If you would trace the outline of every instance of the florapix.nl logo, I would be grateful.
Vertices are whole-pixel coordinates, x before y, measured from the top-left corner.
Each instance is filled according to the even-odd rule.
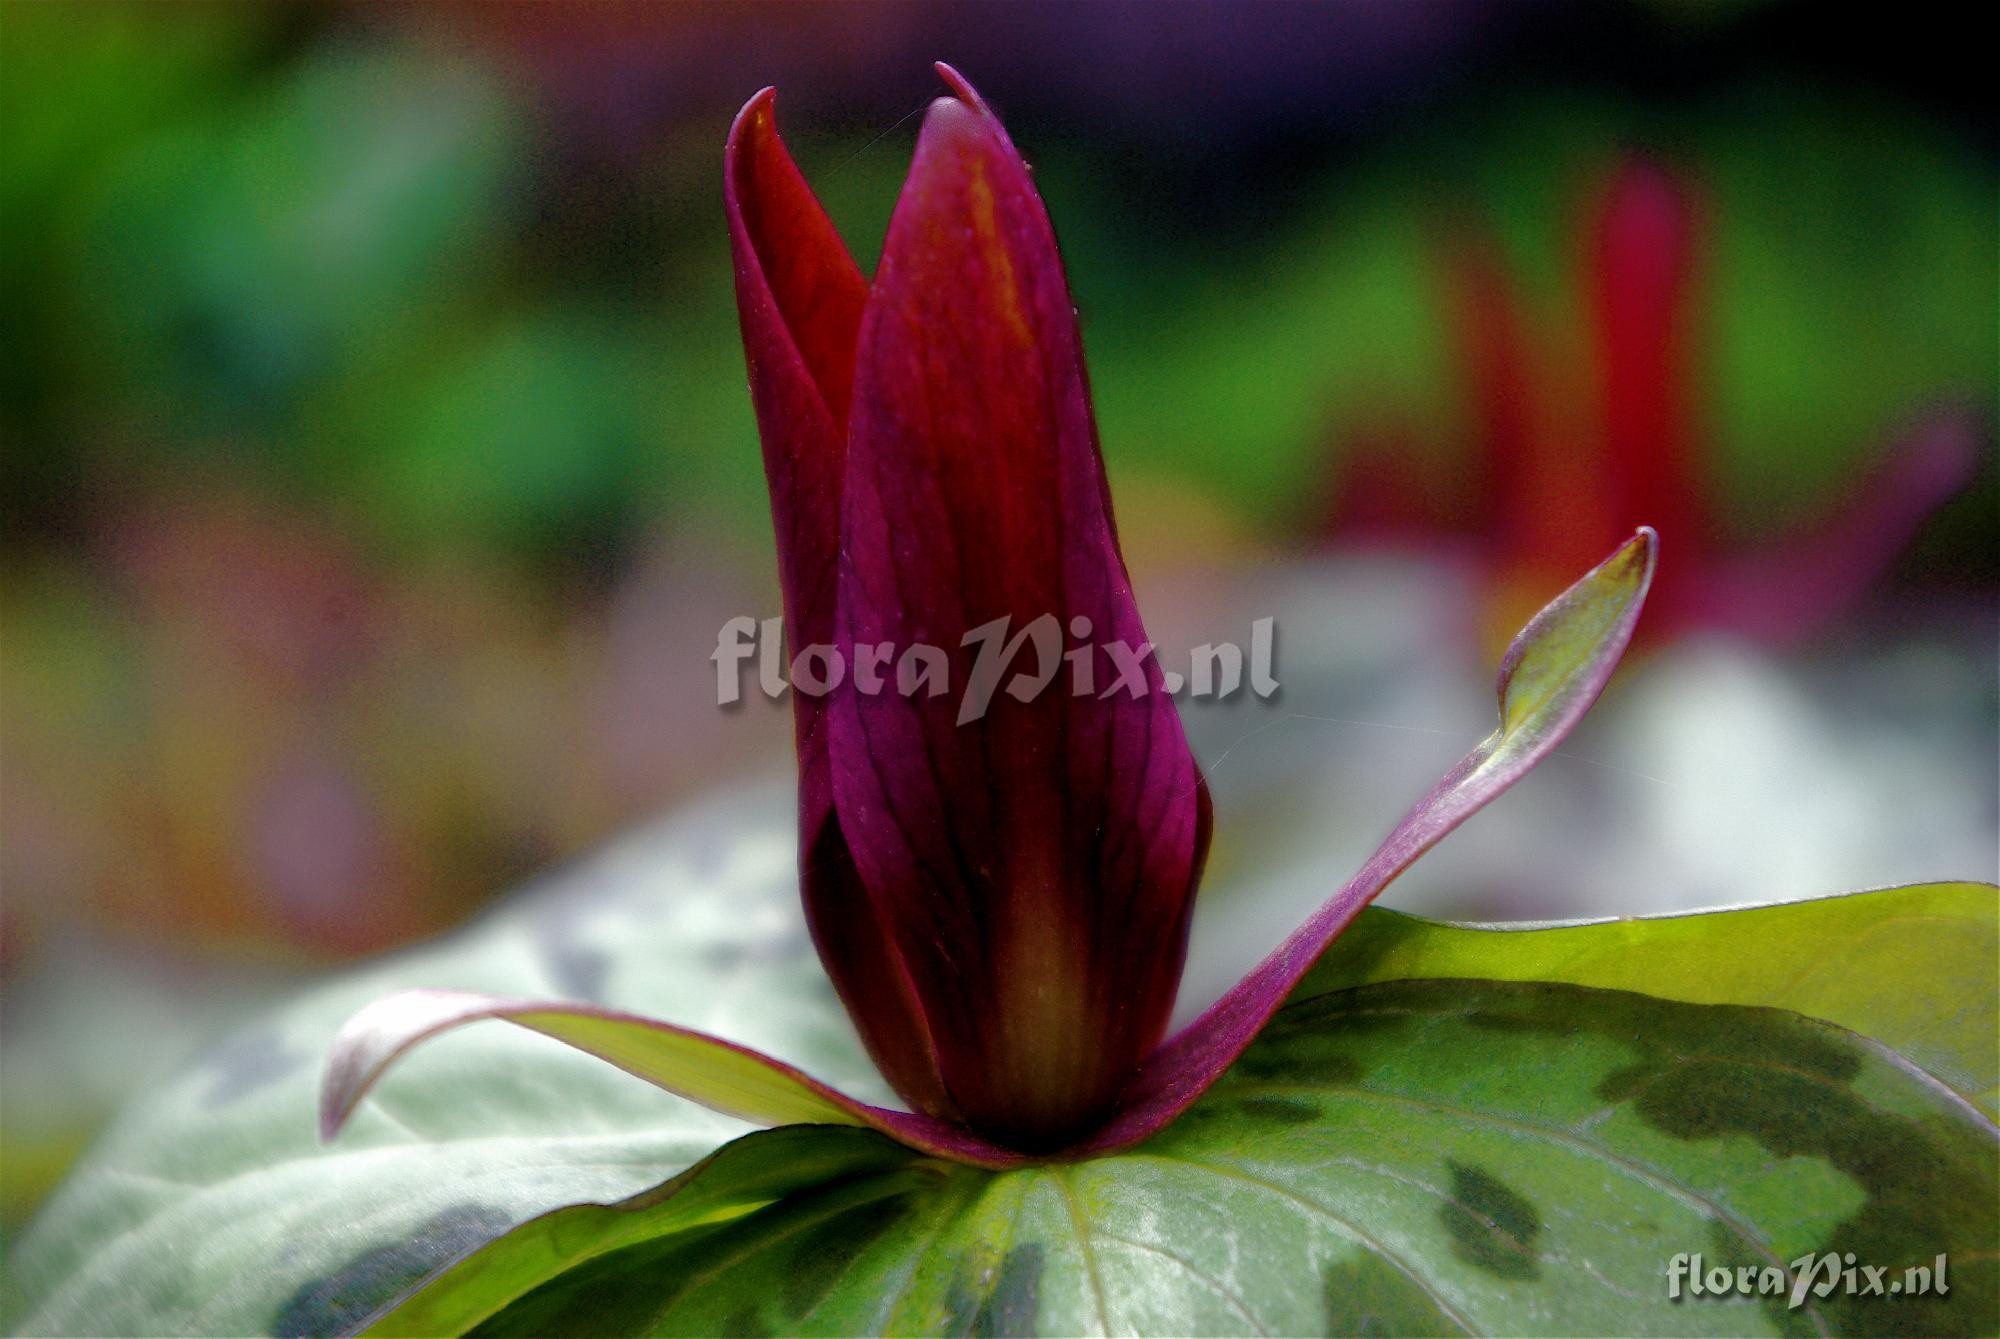
[[[1837,1291],[1849,1297],[1905,1297],[1944,1296],[1950,1292],[1946,1255],[1938,1254],[1932,1261],[1899,1268],[1861,1264],[1853,1252],[1801,1256],[1790,1262],[1789,1269],[1777,1263],[1762,1265],[1708,1265],[1699,1253],[1676,1254],[1667,1266],[1668,1298],[1675,1301],[1687,1297],[1784,1296],[1788,1309],[1799,1310],[1809,1298],[1825,1298]]]
[[[747,665],[755,659],[757,689],[774,700],[789,691],[824,697],[848,683],[861,694],[935,698],[959,691],[958,724],[982,719],[998,691],[1026,704],[1049,690],[1108,700],[1122,694],[1137,700],[1155,692],[1199,699],[1226,699],[1247,688],[1259,698],[1270,699],[1281,688],[1275,673],[1276,629],[1272,617],[1252,621],[1247,646],[1235,641],[1204,643],[1190,649],[1185,671],[1160,664],[1155,642],[1133,644],[1122,638],[1094,640],[1091,619],[1080,615],[1065,623],[1046,613],[1010,633],[1013,620],[1003,617],[970,629],[953,649],[930,644],[856,641],[844,647],[814,642],[786,658],[782,618],[731,617],[719,629],[714,654],[718,705],[727,706],[743,700]]]

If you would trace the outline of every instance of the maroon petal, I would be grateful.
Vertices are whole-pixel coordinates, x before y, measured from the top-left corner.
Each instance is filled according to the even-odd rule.
[[[1934,511],[1968,484],[1977,467],[1982,433],[1976,415],[1964,409],[1936,410],[1893,442],[1813,524],[1776,546],[1714,566],[1707,574],[1691,617],[1762,641],[1787,642],[1816,631],[1880,577]]]
[[[832,639],[841,476],[857,334],[867,293],[866,282],[776,133],[773,90],[765,89],[745,104],[731,131],[725,156],[725,200],[735,264],[739,316],[775,520],[788,635],[797,647]]]
[[[1422,447],[1420,430],[1409,424],[1380,419],[1359,425],[1339,439],[1337,465],[1331,473],[1330,501],[1317,528],[1325,539],[1345,545],[1437,546],[1462,535],[1474,524],[1469,512],[1470,490],[1433,462]]]
[[[1072,1152],[1091,1155],[1130,1145],[1157,1131],[1192,1103],[1244,1050],[1328,945],[1377,894],[1437,841],[1517,781],[1559,744],[1594,702],[1628,643],[1652,578],[1657,545],[1653,531],[1645,529],[1543,609],[1514,640],[1499,669],[1500,727],[1419,801],[1355,877],[1237,985],[1148,1059],[1114,1119]]]
[[[766,88],[747,103],[731,131],[725,155],[725,199],[735,264],[739,317],[772,503],[788,643],[793,650],[833,641],[841,482],[857,334],[867,291],[865,281],[777,135],[773,91]],[[900,1093],[928,1111],[944,1108],[924,1025],[909,992],[907,975],[859,885],[833,813],[827,759],[824,697],[793,694],[800,777],[800,848],[802,895],[816,948],[875,1061]]]
[[[956,1114],[940,1080],[929,1027],[898,944],[881,919],[881,911],[863,886],[832,803],[825,744],[819,743],[810,767],[801,763],[801,891],[806,920],[817,951],[871,1058],[896,1092],[918,1110],[944,1119]]]
[[[1018,1148],[1045,1148],[1069,1140],[1100,1118],[1162,1032],[1183,961],[1191,900],[1206,846],[1209,801],[1156,664],[1145,662],[1141,696],[1115,689],[1114,640],[1137,652],[1146,642],[1116,539],[1088,398],[1079,333],[1052,230],[1024,165],[997,121],[957,75],[941,69],[958,94],[930,107],[861,325],[844,488],[838,643],[852,666],[858,646],[939,647],[949,662],[948,690],[938,697],[897,691],[892,664],[881,692],[849,687],[834,697],[830,756],[842,830],[883,925],[896,940],[931,1029],[945,1090],[972,1130]],[[1039,626],[1061,638],[1055,654],[1084,646],[1096,691],[1074,694],[1071,662],[1044,663],[1026,642],[1011,669],[1053,678],[1026,702],[1001,688],[979,712],[969,633],[1004,617],[1008,639]]]
[[[1632,159],[1612,178],[1593,208],[1578,248],[1577,268],[1592,356],[1587,419],[1552,413],[1547,370],[1533,364],[1531,330],[1492,248],[1463,248],[1455,274],[1467,360],[1496,509],[1497,632],[1510,631],[1544,591],[1643,523],[1658,527],[1680,554],[1652,592],[1647,634],[1654,637],[1686,628],[1719,534],[1710,508],[1692,409],[1691,381],[1699,233],[1696,201],[1666,170],[1644,159]]]
[[[1580,545],[1586,561],[1603,551],[1594,534],[1609,526],[1600,478],[1554,428],[1541,368],[1536,363],[1534,333],[1497,247],[1481,238],[1459,241],[1448,258],[1446,272],[1458,345],[1475,425],[1483,484],[1494,507],[1492,540],[1504,569],[1553,566],[1558,573],[1576,570],[1564,557]]]
[[[1489,508],[1487,541],[1494,574],[1483,631],[1499,646],[1571,573],[1590,563],[1632,529],[1614,514],[1613,491],[1603,454],[1584,445],[1560,420],[1546,367],[1536,357],[1538,335],[1494,245],[1475,238],[1459,242],[1450,254],[1447,273],[1479,448],[1480,482]]]
[[[597,1057],[650,1083],[716,1111],[758,1124],[813,1123],[867,1126],[926,1153],[995,1169],[1020,1165],[1029,1159],[933,1117],[883,1109],[859,1101],[768,1055],[701,1032],[602,1007],[501,997],[452,990],[416,989],[374,1000],[344,1024],[331,1046],[321,1092],[320,1131],[323,1141],[334,1139],[375,1084],[398,1059],[427,1040],[469,1024],[489,1020],[504,1020]]]
[[[1611,520],[1624,528],[1644,521],[1669,537],[1680,557],[1675,566],[1683,578],[1692,576],[1715,539],[1699,445],[1690,417],[1692,325],[1697,236],[1695,203],[1667,170],[1645,159],[1634,159],[1613,180],[1592,234],[1589,283],[1604,416],[1604,460],[1611,472]],[[1670,577],[1662,581],[1662,596],[1685,582]]]

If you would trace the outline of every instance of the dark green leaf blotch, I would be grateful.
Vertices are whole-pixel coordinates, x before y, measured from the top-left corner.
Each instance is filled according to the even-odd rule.
[[[281,1339],[345,1334],[436,1268],[486,1243],[512,1225],[504,1213],[473,1203],[449,1209],[429,1220],[408,1238],[383,1244],[360,1254],[334,1274],[305,1285],[289,1298],[271,1322],[271,1333]]]
[[[1502,1278],[1525,1280],[1540,1277],[1534,1244],[1542,1229],[1541,1220],[1532,1203],[1497,1177],[1481,1169],[1449,1159],[1445,1162],[1451,1176],[1451,1198],[1439,1212],[1461,1258]]]

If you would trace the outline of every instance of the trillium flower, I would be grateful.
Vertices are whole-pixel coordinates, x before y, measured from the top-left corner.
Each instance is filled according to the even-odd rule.
[[[1185,1110],[1242,1052],[1331,940],[1410,862],[1550,752],[1596,698],[1629,639],[1654,568],[1655,537],[1643,528],[1530,621],[1499,670],[1500,727],[1420,800],[1358,873],[1254,970],[1183,1031],[1166,1036],[1211,828],[1211,802],[1158,665],[1117,678],[1108,647],[1147,645],[1118,541],[1088,396],[1080,335],[1051,225],[1020,156],[990,109],[955,70],[937,67],[953,93],[931,104],[873,281],[864,279],[778,138],[771,90],[756,95],[737,118],[726,149],[726,193],[744,345],[772,499],[787,635],[795,649],[824,645],[858,671],[828,695],[794,694],[799,778],[799,872],[806,919],[826,970],[877,1066],[909,1110],[875,1108],[775,1060],[719,1038],[603,1008],[432,991],[407,991],[364,1008],[336,1038],[323,1095],[322,1131],[331,1138],[388,1063],[424,1038],[473,1020],[499,1018],[567,1042],[684,1096],[749,1121],[862,1124],[926,1152],[990,1168],[1107,1152],[1142,1140]],[[1066,674],[1037,686],[1017,676],[978,713],[962,710],[981,637],[1051,619],[1103,661],[1088,693]],[[946,690],[863,678],[858,661],[881,645],[943,648]]]
[[[1348,540],[1374,535],[1444,538],[1471,532],[1502,633],[1541,591],[1643,521],[1675,538],[1677,556],[1653,593],[1645,637],[1656,640],[1708,629],[1780,646],[1822,628],[1878,579],[1932,513],[1967,484],[1978,463],[1980,429],[1974,415],[1942,405],[1914,418],[1805,524],[1752,550],[1729,545],[1717,504],[1699,394],[1706,201],[1664,165],[1633,157],[1608,180],[1577,237],[1573,262],[1585,358],[1579,374],[1560,364],[1568,343],[1543,335],[1490,240],[1461,239],[1443,263],[1476,433],[1471,498],[1465,515],[1451,515],[1442,491],[1413,476],[1406,432],[1359,436],[1348,445],[1329,532]]]

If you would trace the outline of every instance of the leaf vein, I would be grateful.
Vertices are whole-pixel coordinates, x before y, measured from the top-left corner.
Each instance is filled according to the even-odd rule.
[[[1233,1166],[1203,1162],[1177,1155],[1126,1154],[1127,1158],[1141,1158],[1174,1167],[1192,1167],[1220,1178],[1256,1187],[1294,1203],[1332,1224],[1351,1240],[1368,1250],[1407,1278],[1437,1309],[1439,1314],[1469,1336],[1481,1332],[1447,1302],[1424,1276],[1409,1263],[1355,1223],[1332,1209],[1289,1188]]]
[[[1258,1335],[1268,1336],[1272,1333],[1257,1318],[1239,1295],[1219,1278],[1200,1268],[1178,1253],[1158,1245],[1107,1232],[1100,1229],[1095,1234],[1100,1241],[1110,1241],[1163,1258],[1172,1262],[1228,1303],[1252,1328]]]
[[[1111,1334],[1111,1324],[1102,1282],[1094,1252],[1091,1247],[1088,1228],[1073,1189],[1069,1183],[1066,1167],[1055,1165],[1047,1169],[1064,1202],[1067,1214],[1077,1239],[1082,1261],[1098,1314],[1100,1334]]]

